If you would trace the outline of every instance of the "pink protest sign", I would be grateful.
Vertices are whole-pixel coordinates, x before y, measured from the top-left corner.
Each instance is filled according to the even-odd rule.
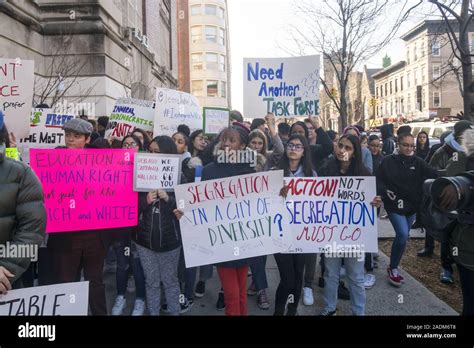
[[[138,194],[133,191],[133,178],[134,150],[108,149],[89,149],[85,150],[73,149],[31,149],[30,156],[30,164],[40,180],[43,186],[47,215],[47,233],[115,228],[133,226],[137,225],[138,217]]]

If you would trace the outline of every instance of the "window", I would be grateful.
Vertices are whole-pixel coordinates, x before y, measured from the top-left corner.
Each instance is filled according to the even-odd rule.
[[[440,43],[438,41],[434,41],[432,44],[431,50],[432,54],[432,56],[440,56]]]
[[[471,54],[474,53],[474,34],[472,37],[471,35],[470,44],[470,52]]]
[[[140,0],[128,0],[128,26],[132,28],[136,28],[140,30],[141,33],[143,33],[143,16],[142,1]]]
[[[401,113],[404,113],[405,111],[404,99],[402,97],[400,100],[401,109]]]
[[[387,96],[388,92],[388,85],[389,84],[385,83],[385,96]]]
[[[217,27],[207,26],[205,28],[206,42],[215,43],[217,43]]]
[[[407,60],[407,64],[410,64],[410,50],[407,46],[407,58],[406,56]]]
[[[203,66],[202,53],[191,54],[192,68],[194,70],[203,70],[204,68]]]
[[[439,78],[440,78],[440,65],[433,65],[432,68],[432,76],[433,80],[435,80]]]
[[[211,15],[216,16],[217,14],[217,6],[215,5],[205,5],[205,14],[207,15]]]
[[[218,68],[218,55],[214,53],[207,53],[206,56],[206,69],[209,70],[217,70]]]
[[[201,5],[192,5],[191,8],[191,15],[193,16],[197,15],[201,15]]]
[[[393,92],[392,87],[392,81],[390,81],[390,94],[394,93]]]
[[[398,79],[395,79],[395,93],[399,92],[398,91]]]
[[[225,17],[225,12],[223,8],[219,7],[218,6],[217,13],[218,17],[222,19],[226,18]]]
[[[421,46],[421,53],[420,57],[423,58],[425,55],[425,42],[423,39]]]
[[[440,99],[440,92],[433,92],[433,107],[439,107],[441,106]]]
[[[220,55],[219,58],[219,71],[224,72],[226,71],[226,57],[224,55]]]
[[[204,96],[203,91],[203,81],[195,80],[193,82],[192,80],[191,88],[192,94],[195,96]]]
[[[200,26],[194,26],[192,27],[191,28],[191,39],[192,43],[196,43],[201,41],[202,39],[202,30]]]
[[[221,28],[219,28],[219,44],[225,46],[225,30]]]
[[[411,95],[409,92],[407,95],[407,112],[410,112],[411,110]]]
[[[422,101],[421,99],[422,104],[421,102],[422,106],[421,104],[422,109],[425,109],[426,107],[426,93],[425,89],[423,89],[422,94]]]
[[[414,47],[414,61],[417,61],[418,57],[417,52],[417,47],[415,42]]]
[[[403,76],[401,76],[400,79],[400,91],[403,91]]]
[[[409,89],[410,85],[411,75],[410,77],[411,73],[409,72],[407,72],[407,86]]]
[[[227,93],[225,92],[227,92],[226,89],[226,82],[222,81],[221,82],[221,96],[222,98],[226,98]]]
[[[207,82],[207,96],[210,97],[217,97],[218,95],[218,81],[210,80],[208,81]]]
[[[376,97],[380,96],[379,95],[379,89],[380,88],[376,87]]]

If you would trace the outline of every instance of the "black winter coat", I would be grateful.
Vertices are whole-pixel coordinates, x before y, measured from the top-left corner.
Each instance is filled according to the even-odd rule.
[[[387,213],[395,213],[407,216],[417,213],[421,205],[423,196],[423,184],[425,180],[438,177],[437,171],[420,158],[416,156],[406,156],[399,154],[395,155],[385,156],[376,173],[377,183],[377,194],[381,196]],[[388,193],[387,190],[393,192],[393,195]]]
[[[8,241],[10,246],[27,244],[40,246],[43,242],[46,228],[46,213],[45,209],[42,185],[35,174],[30,167],[21,162],[5,157],[5,152],[0,149],[0,245],[4,245]],[[11,281],[13,283],[26,271],[30,263],[30,259],[26,258],[5,258],[0,256],[0,265],[15,275]]]

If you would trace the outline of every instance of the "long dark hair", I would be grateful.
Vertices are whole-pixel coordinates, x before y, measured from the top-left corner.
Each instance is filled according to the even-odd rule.
[[[429,139],[429,137],[427,133],[428,132],[422,131],[418,133],[416,141],[416,148],[418,153],[418,150],[426,150],[430,148]],[[423,147],[422,146],[419,141],[419,138],[421,134],[427,135],[426,136],[427,140]]]
[[[204,131],[202,130],[195,130],[190,134],[189,139],[188,152],[190,152],[191,156],[195,157],[194,156],[194,152],[195,150],[194,145],[194,141],[199,135],[204,134]],[[197,156],[200,157],[201,157],[203,151],[199,150]]]
[[[306,177],[313,177],[313,170],[312,165],[310,148],[308,140],[304,136],[298,135],[291,136],[286,144],[286,147],[293,140],[297,139],[301,142],[304,148],[303,156],[300,160],[299,164],[303,166],[303,171]],[[287,153],[286,148],[280,160],[278,167],[284,171],[284,176],[289,176],[290,174],[289,163],[289,159]]]
[[[131,133],[132,135],[137,132],[141,134],[142,134],[144,141],[143,139],[142,148],[147,150],[152,140],[150,136],[147,132],[142,129],[138,128],[137,128]],[[140,143],[142,142],[140,141],[139,141]]]
[[[126,139],[131,137],[138,146],[138,151],[140,152],[144,151],[144,148],[142,143],[139,138],[136,135],[130,134],[126,136],[125,136],[122,141],[121,146],[123,149],[123,144],[124,144]]]
[[[0,144],[2,144],[4,143],[6,148],[8,148],[10,147],[10,143],[9,134],[7,128],[5,124],[3,124],[3,126],[0,130]]]
[[[159,147],[160,153],[165,154],[178,154],[176,145],[172,138],[168,136],[157,136],[151,141],[157,143]]]
[[[354,155],[350,160],[351,162],[349,168],[348,175],[355,176],[370,176],[369,170],[364,166],[363,161],[361,144],[359,139],[357,136],[350,134],[344,134],[339,138],[338,144],[342,139],[346,139],[350,141],[354,149]],[[335,157],[338,169],[340,172],[341,164],[336,155]]]

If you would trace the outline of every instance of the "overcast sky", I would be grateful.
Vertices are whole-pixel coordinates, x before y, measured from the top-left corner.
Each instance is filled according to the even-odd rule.
[[[239,110],[243,110],[243,58],[260,57],[286,57],[290,55],[281,49],[284,44],[283,39],[289,26],[295,19],[292,0],[228,0],[228,8],[230,32],[230,40],[232,79],[232,107]],[[396,39],[391,45],[367,62],[368,68],[382,67],[382,59],[387,53],[391,58],[393,63],[404,59],[404,46],[402,40]],[[421,20],[421,16],[416,15],[401,28],[397,38]]]

